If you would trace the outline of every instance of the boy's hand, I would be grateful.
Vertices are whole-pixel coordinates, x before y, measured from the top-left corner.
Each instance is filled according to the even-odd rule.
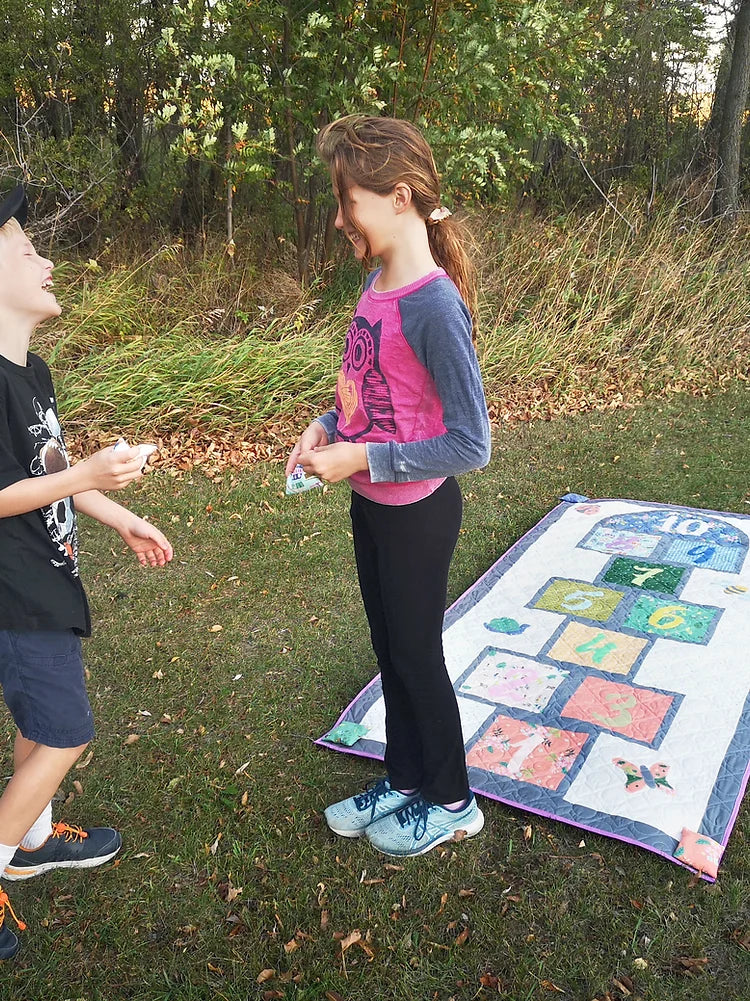
[[[320,446],[308,451],[301,452],[297,460],[302,466],[306,474],[315,474],[325,482],[334,483],[349,477],[354,473],[369,469],[365,445],[346,442],[335,442],[334,444]]]
[[[317,421],[313,421],[303,433],[300,437],[291,453],[286,466],[285,474],[287,477],[292,473],[299,462],[301,453],[310,451],[320,446],[328,446],[328,437],[326,432],[321,423]]]
[[[87,482],[86,489],[94,489],[106,491],[122,489],[141,477],[144,459],[139,450],[138,446],[114,449],[111,445],[96,452],[76,466],[76,471],[85,475]]]
[[[173,558],[173,549],[166,537],[156,528],[148,522],[137,516],[131,515],[115,527],[122,538],[133,551],[143,566],[163,566]]]

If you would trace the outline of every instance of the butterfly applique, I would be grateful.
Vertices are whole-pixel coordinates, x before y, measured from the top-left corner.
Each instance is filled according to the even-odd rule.
[[[613,758],[613,763],[625,772],[625,791],[629,793],[636,793],[647,787],[652,789],[661,788],[669,795],[674,795],[674,789],[668,782],[666,777],[670,767],[662,763],[654,764],[650,769],[644,765],[639,767],[621,758]]]

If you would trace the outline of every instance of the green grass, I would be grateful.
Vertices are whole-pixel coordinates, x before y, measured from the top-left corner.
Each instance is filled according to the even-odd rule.
[[[623,1001],[622,982],[638,1001],[711,1001],[750,998],[750,957],[737,940],[747,935],[750,817],[742,808],[716,886],[693,880],[690,873],[642,850],[485,801],[486,831],[471,840],[392,867],[366,845],[332,837],[320,815],[323,807],[378,774],[378,764],[316,748],[313,743],[375,672],[354,575],[345,486],[287,499],[280,465],[266,465],[211,480],[157,472],[124,497],[167,531],[175,545],[175,563],[164,571],[142,571],[101,526],[83,522],[82,557],[94,614],[95,635],[86,645],[90,692],[99,730],[91,763],[65,779],[64,795],[80,780],[84,791],[63,809],[68,821],[121,825],[126,843],[119,864],[105,872],[54,874],[8,888],[28,927],[18,959],[0,970],[6,1001],[163,1001],[285,999],[292,1001],[438,1001],[504,998],[508,1001]],[[750,406],[745,388],[701,399],[681,396],[626,412],[556,419],[499,431],[490,468],[463,478],[466,520],[449,581],[453,600],[569,490],[601,497],[629,497],[750,513],[747,473]],[[371,952],[353,944],[343,956],[339,937],[359,928]],[[708,959],[706,972],[687,973],[679,958]],[[259,986],[255,978],[268,968],[276,975]]]
[[[82,433],[94,428],[105,434],[166,434],[199,426],[208,431],[232,429],[264,437],[303,409],[329,403],[345,335],[363,275],[350,261],[322,273],[306,290],[282,270],[254,260],[250,236],[243,237],[234,268],[220,246],[208,244],[199,253],[178,245],[162,247],[139,260],[118,259],[112,246],[94,267],[82,261],[64,263],[56,277],[56,290],[65,308],[62,320],[41,329],[37,345],[51,363],[59,395],[65,402],[68,433]],[[730,240],[717,229],[685,221],[679,207],[654,217],[631,238],[609,210],[551,220],[511,214],[474,216],[481,304],[478,352],[493,413],[530,410],[538,414],[609,399],[618,391],[631,398],[676,387],[707,387],[745,370],[750,346],[750,226],[737,227]]]

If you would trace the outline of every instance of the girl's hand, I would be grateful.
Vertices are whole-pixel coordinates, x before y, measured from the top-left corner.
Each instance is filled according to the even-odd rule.
[[[328,437],[326,432],[321,423],[317,421],[313,421],[303,433],[300,437],[291,453],[286,466],[285,475],[288,476],[293,472],[296,466],[300,461],[300,454],[304,452],[308,452],[318,447],[328,445]]]
[[[173,558],[173,549],[166,537],[156,528],[148,522],[137,516],[131,515],[116,527],[119,534],[136,555],[142,566],[163,566]]]
[[[349,477],[355,472],[369,470],[365,445],[346,442],[336,442],[331,445],[320,446],[310,451],[304,451],[299,455],[298,460],[303,467],[305,473],[317,475],[321,480],[332,483],[338,482]]]

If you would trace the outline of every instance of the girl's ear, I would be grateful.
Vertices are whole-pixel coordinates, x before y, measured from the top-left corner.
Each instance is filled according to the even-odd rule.
[[[398,214],[409,208],[412,203],[412,190],[410,186],[404,182],[398,182],[393,191],[394,207]]]

